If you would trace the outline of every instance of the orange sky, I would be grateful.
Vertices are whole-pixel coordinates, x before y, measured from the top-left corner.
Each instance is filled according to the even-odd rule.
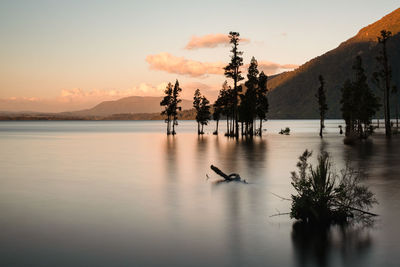
[[[336,47],[343,41],[356,34],[359,29],[377,20],[398,7],[398,1],[386,0],[382,1],[356,0],[350,2],[342,0],[326,2],[320,1],[306,1],[299,5],[297,1],[232,1],[207,1],[197,2],[173,0],[169,1],[59,1],[6,1],[0,1],[0,110],[62,111],[88,108],[104,100],[111,100],[133,95],[160,96],[167,83],[178,79],[183,89],[182,98],[191,99],[194,89],[198,88],[213,101],[225,79],[222,68],[229,62],[229,47],[227,33],[232,30],[239,31],[242,38],[240,49],[244,51],[244,63],[248,64],[253,55],[258,61],[260,68],[270,75],[292,69],[316,56]],[[239,14],[238,19],[232,20],[232,14]]]

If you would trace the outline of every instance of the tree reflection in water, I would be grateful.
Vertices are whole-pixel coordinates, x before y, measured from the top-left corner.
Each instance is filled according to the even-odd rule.
[[[361,266],[368,261],[367,256],[369,251],[373,245],[372,239],[369,232],[369,227],[358,226],[354,225],[340,226],[320,227],[301,222],[297,222],[293,224],[291,237],[294,251],[295,261],[300,266]]]

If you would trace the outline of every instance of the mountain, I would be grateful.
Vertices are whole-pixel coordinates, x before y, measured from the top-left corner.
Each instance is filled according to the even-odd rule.
[[[83,110],[79,111],[69,112],[63,112],[62,115],[81,116],[110,116],[115,114],[152,113],[160,113],[164,108],[160,106],[160,102],[163,97],[152,97],[132,96],[123,98],[113,101],[104,101],[90,109]],[[192,102],[188,100],[183,100],[180,104],[183,110],[191,109],[193,106]]]
[[[376,58],[381,48],[377,41],[377,37],[383,29],[391,31],[393,36],[387,44],[389,59],[392,70],[392,83],[396,84],[400,89],[400,7],[378,21],[361,29],[357,35],[342,43],[336,48],[324,54],[309,61],[293,71],[286,72],[274,77],[269,81],[268,86],[270,90],[269,97],[270,108],[268,118],[318,118],[318,107],[315,95],[319,85],[318,78],[320,74],[324,76],[325,80],[325,86],[329,109],[327,114],[328,118],[341,118],[340,106],[341,92],[341,88],[346,79],[353,79],[353,73],[352,66],[356,56],[360,55],[363,61],[363,65],[369,80],[370,85],[378,96],[382,97],[382,92],[374,86],[371,79],[372,73],[378,69]]]

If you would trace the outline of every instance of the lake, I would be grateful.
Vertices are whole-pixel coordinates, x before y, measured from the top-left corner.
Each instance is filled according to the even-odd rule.
[[[264,122],[263,138],[236,141],[223,136],[225,122],[221,122],[220,136],[213,136],[214,124],[205,127],[206,135],[197,137],[196,123],[192,121],[179,122],[176,136],[165,136],[165,123],[161,121],[52,121],[0,122],[0,266],[398,266],[400,259],[400,234],[398,223],[400,219],[400,136],[395,136],[388,142],[381,133],[353,147],[345,146],[337,126],[343,121],[326,120],[325,138],[318,137],[319,122],[315,120],[277,121]],[[313,162],[320,151],[328,151],[335,160],[335,167],[339,170],[349,161],[351,166],[367,171],[363,181],[376,194],[379,204],[371,210],[380,215],[372,227],[352,227],[341,229],[335,226],[328,232],[315,234],[293,227],[295,221],[286,216],[270,216],[290,211],[290,202],[278,198],[274,194],[286,197],[293,193],[291,185],[290,172],[296,169],[297,158],[306,149],[314,151]],[[220,178],[210,170],[211,163],[227,173],[238,173],[249,183],[215,183]],[[284,136],[277,134],[280,129],[289,126],[292,135]]]

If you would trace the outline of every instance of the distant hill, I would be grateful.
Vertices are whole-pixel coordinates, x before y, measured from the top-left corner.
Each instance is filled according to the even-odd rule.
[[[84,110],[71,112],[64,112],[59,114],[73,116],[110,116],[114,114],[121,114],[154,113],[160,113],[164,108],[160,106],[160,102],[162,99],[162,97],[152,97],[132,96],[123,98],[113,101],[104,101],[92,108]],[[180,104],[183,110],[191,109],[193,106],[192,101],[186,100],[182,100],[181,104]]]
[[[360,30],[357,35],[339,45],[339,47],[309,61],[293,71],[286,72],[274,77],[269,81],[268,86],[271,90],[269,96],[270,110],[268,116],[270,118],[318,118],[318,108],[315,94],[319,85],[318,77],[321,73],[325,77],[328,104],[329,108],[327,115],[330,118],[341,118],[340,105],[341,92],[340,89],[346,79],[352,79],[353,75],[352,66],[355,58],[358,54],[362,57],[364,67],[369,78],[371,77],[373,72],[377,70],[377,66],[376,57],[380,48],[377,44],[377,37],[383,29],[391,31],[393,36],[387,43],[392,71],[392,80],[400,89],[400,7],[378,21]],[[382,94],[369,80],[371,86],[379,96]]]
[[[126,113],[107,115],[102,116],[98,115],[95,116],[91,115],[75,115],[71,113],[53,113],[13,112],[0,112],[0,121],[35,121],[40,120],[44,121],[85,120],[150,120],[163,120],[165,119],[159,112],[155,113]],[[195,120],[196,113],[194,109],[181,110],[183,111],[178,112],[178,120]]]

